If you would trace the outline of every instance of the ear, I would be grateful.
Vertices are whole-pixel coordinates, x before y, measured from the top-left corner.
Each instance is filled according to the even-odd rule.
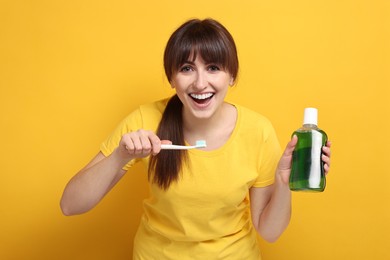
[[[234,85],[234,80],[233,76],[230,80],[229,85],[232,86]]]

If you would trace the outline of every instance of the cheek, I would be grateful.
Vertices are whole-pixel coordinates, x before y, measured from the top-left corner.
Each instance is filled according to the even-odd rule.
[[[231,82],[230,77],[229,79],[223,78],[225,79],[221,79],[218,83],[219,89],[222,91],[227,91],[227,90],[231,84],[232,80]]]
[[[171,84],[172,87],[175,91],[178,97],[182,100],[183,98],[186,94],[185,87],[184,89],[183,85],[178,82],[174,82],[176,83]]]
[[[219,77],[215,78],[215,83],[219,85],[222,88],[226,87],[224,86],[228,86],[232,85],[233,82],[234,84],[234,80],[232,76],[229,75],[231,74],[222,74],[224,75],[219,75]]]
[[[181,78],[175,77],[175,78],[170,81],[172,82],[170,82],[172,87],[175,88],[182,88],[182,87],[184,84],[184,80]]]
[[[171,87],[175,89],[181,88],[180,87],[180,85],[177,80],[172,80],[170,83]]]

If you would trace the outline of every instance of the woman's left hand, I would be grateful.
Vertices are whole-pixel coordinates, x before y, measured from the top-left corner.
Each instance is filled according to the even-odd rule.
[[[292,155],[298,140],[297,136],[295,134],[287,145],[277,167],[276,176],[277,180],[279,180],[283,183],[288,185],[291,169]],[[330,170],[331,142],[327,141],[326,145],[322,148],[323,155],[322,156],[322,161],[324,162],[324,166],[325,174],[328,174],[329,170]]]

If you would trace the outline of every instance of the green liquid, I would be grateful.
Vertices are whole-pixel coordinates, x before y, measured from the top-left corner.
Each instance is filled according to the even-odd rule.
[[[289,186],[292,191],[305,191],[320,192],[324,191],[326,183],[324,168],[324,164],[321,159],[322,152],[322,148],[325,144],[327,139],[326,133],[321,130],[307,129],[300,129],[293,133],[298,136],[298,142],[293,153],[292,163]]]

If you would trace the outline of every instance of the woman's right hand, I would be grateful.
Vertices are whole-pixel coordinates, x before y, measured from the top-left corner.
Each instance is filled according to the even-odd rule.
[[[145,157],[151,154],[156,154],[160,152],[162,143],[170,143],[170,141],[161,141],[152,131],[142,130],[128,133],[122,136],[119,145],[110,156],[106,156],[101,152],[71,179],[65,189],[61,201],[61,209],[65,215],[71,215],[80,214],[88,211],[94,207],[105,195],[122,177],[126,172],[122,167],[132,159]]]
[[[141,158],[146,157],[150,155],[155,155],[159,153],[161,149],[161,143],[168,144],[172,142],[165,140],[161,140],[154,132],[146,130],[140,129],[140,130],[128,133],[123,135],[119,144],[117,151],[123,159],[128,159]]]

